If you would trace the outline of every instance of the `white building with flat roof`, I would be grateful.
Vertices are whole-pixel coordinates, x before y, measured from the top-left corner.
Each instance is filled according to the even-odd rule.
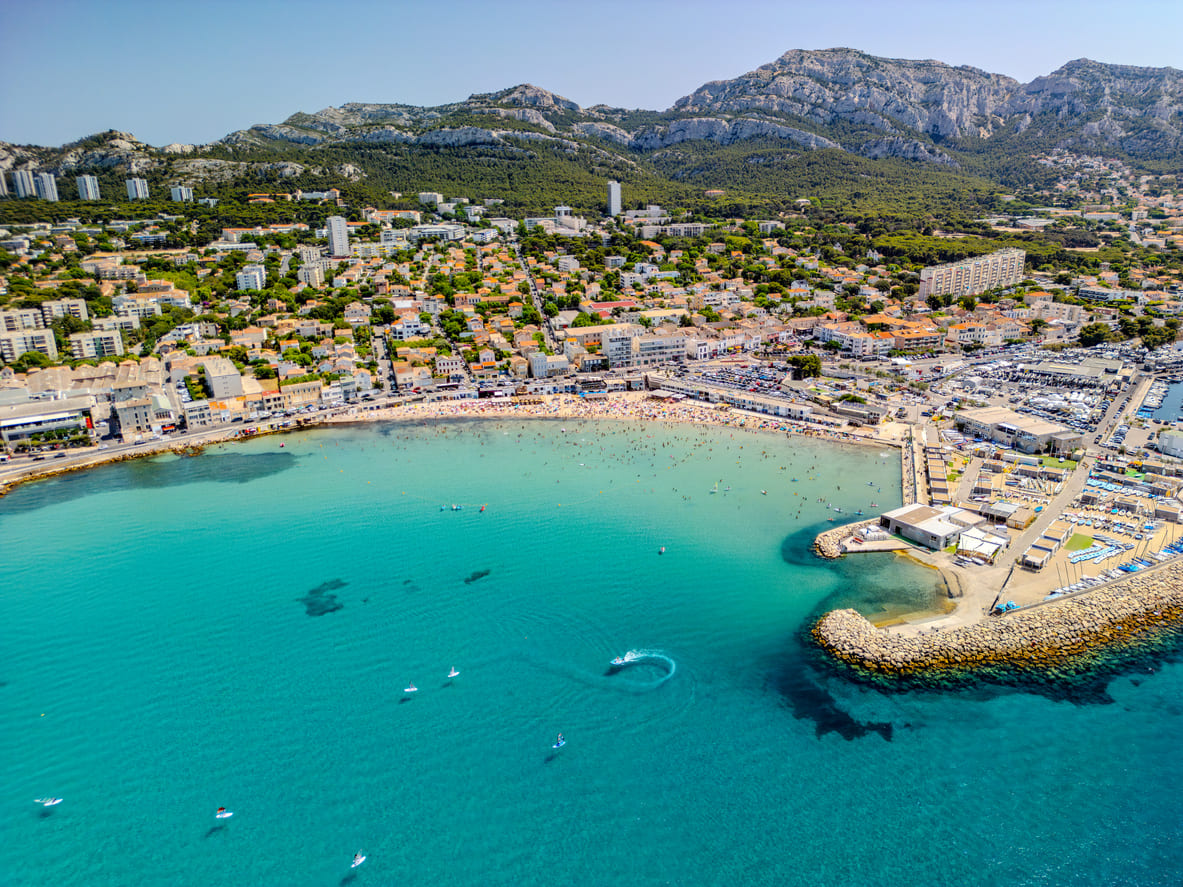
[[[36,196],[36,191],[34,185],[33,172],[26,170],[12,170],[14,191],[18,198],[24,198]]]
[[[971,512],[951,506],[935,507],[919,504],[911,504],[881,514],[879,524],[890,532],[934,550],[942,550],[957,541],[963,531],[983,523],[985,519]]]
[[[76,182],[78,190],[79,199],[86,201],[97,201],[101,199],[99,185],[97,177],[90,175],[84,175],[76,178]]]
[[[622,208],[621,201],[621,187],[618,181],[609,181],[607,185],[608,201],[608,215],[612,217],[618,216],[621,212]]]
[[[243,395],[242,377],[233,363],[226,358],[218,356],[206,357],[202,362],[203,371],[213,399],[222,400]]]
[[[73,333],[69,337],[71,353],[75,359],[83,359],[122,356],[124,351],[121,333],[117,330],[97,331]]]
[[[37,351],[55,360],[58,358],[58,351],[54,334],[52,330],[44,329],[32,329],[16,332],[0,334],[0,359],[7,363],[12,363],[25,353]]]
[[[329,253],[333,257],[347,257],[351,256],[347,220],[340,216],[333,216],[328,218],[326,223]]]
[[[979,294],[991,289],[1016,285],[1024,279],[1025,250],[1007,248],[987,255],[970,258],[961,261],[923,268],[920,274],[919,298],[924,299],[931,295],[949,295],[955,297]]]
[[[192,187],[182,186],[173,186],[170,190],[170,194],[172,202],[192,202],[194,198]]]
[[[34,176],[34,186],[37,196],[41,199],[52,202],[57,202],[59,198],[56,183],[56,177],[51,173],[39,173]]]
[[[266,287],[266,270],[263,265],[251,264],[243,267],[236,275],[236,288],[241,291],[262,290]]]
[[[149,189],[147,181],[142,178],[134,178],[126,180],[127,195],[129,200],[146,200],[149,196]]]

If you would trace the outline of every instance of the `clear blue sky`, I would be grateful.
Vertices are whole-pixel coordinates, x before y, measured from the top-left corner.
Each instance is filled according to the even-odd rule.
[[[580,103],[662,110],[706,81],[731,78],[773,60],[787,50],[847,46],[883,56],[966,64],[1027,81],[1080,56],[1113,63],[1183,68],[1183,2],[1179,0],[1077,0],[762,0],[500,0],[317,0],[150,0],[0,0],[0,141],[54,146],[104,129],[125,129],[150,144],[211,142],[236,129],[350,101],[438,105],[529,81]]]

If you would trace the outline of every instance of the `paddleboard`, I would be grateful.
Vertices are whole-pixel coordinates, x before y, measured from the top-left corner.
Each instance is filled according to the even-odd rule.
[[[351,868],[355,868],[359,866],[366,861],[367,857],[365,855],[355,858],[351,865]]]
[[[34,803],[38,803],[46,807],[51,807],[59,804],[64,800],[61,798],[43,798],[41,799],[35,799]]]
[[[552,747],[554,749],[559,749],[565,746],[566,742],[564,740],[554,744]]]
[[[233,816],[235,814],[231,811],[222,811],[215,814],[217,819],[227,819]]]

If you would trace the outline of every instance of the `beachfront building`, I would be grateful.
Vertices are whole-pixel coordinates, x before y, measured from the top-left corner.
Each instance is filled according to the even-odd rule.
[[[202,365],[207,385],[214,399],[221,400],[242,396],[243,392],[242,377],[233,363],[226,358],[218,356],[210,356],[203,360]]]
[[[92,410],[95,406],[95,399],[92,395],[47,401],[37,401],[0,407],[0,440],[10,449],[43,441],[61,440],[85,437],[88,444],[93,434]]]
[[[1058,454],[1069,454],[1081,445],[1082,435],[1063,426],[1001,407],[988,407],[961,411],[955,414],[956,427],[965,434],[1002,444],[1025,453],[1046,452]]]
[[[939,508],[920,504],[911,504],[889,511],[881,515],[879,522],[889,533],[896,534],[933,550],[942,550],[957,542],[963,531],[985,522],[984,518],[971,512],[952,506],[947,506]]]
[[[645,373],[644,384],[648,390],[661,390],[679,396],[715,404],[726,404],[739,409],[796,421],[809,421],[814,410],[811,405],[764,394],[739,390],[691,378],[679,378],[668,372]]]
[[[976,295],[991,289],[1017,285],[1024,277],[1025,251],[1009,248],[986,255],[946,264],[924,268],[920,274],[919,298],[924,299],[931,295],[947,295],[957,297],[968,295]]]

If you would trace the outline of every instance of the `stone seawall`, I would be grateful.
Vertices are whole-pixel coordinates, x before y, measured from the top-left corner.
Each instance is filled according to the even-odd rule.
[[[1101,656],[1138,645],[1157,632],[1176,635],[1183,631],[1183,563],[1074,599],[994,618],[977,624],[910,637],[877,628],[852,609],[827,612],[811,629],[815,641],[833,657],[863,673],[902,678],[935,679],[961,673],[996,671],[1015,677],[1066,674],[1084,670]]]

